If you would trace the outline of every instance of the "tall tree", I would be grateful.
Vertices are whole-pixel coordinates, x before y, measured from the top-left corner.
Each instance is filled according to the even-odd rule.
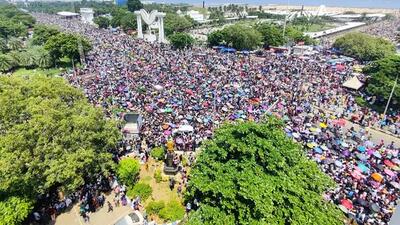
[[[212,140],[206,142],[191,172],[187,195],[189,201],[196,199],[200,201],[200,208],[190,216],[188,224],[192,225],[211,224],[223,218],[225,225],[242,224],[342,224],[342,213],[332,204],[323,200],[322,194],[329,188],[334,188],[334,182],[318,168],[316,163],[308,159],[300,145],[289,139],[283,131],[284,123],[272,117],[268,117],[265,121],[259,124],[252,122],[244,122],[236,124],[226,124],[216,131]]]
[[[56,35],[60,33],[60,32],[57,28],[57,27],[42,25],[41,25],[37,24],[39,25],[35,25],[34,30],[32,42],[32,44],[37,45],[44,45],[47,41],[47,40]]]
[[[99,28],[108,28],[110,25],[110,19],[107,18],[107,17],[101,16],[96,17],[93,21],[93,22],[99,26]]]
[[[395,53],[395,46],[391,42],[386,40],[382,38],[374,37],[370,35],[361,33],[349,33],[337,39],[336,40],[333,46],[339,49],[346,55],[351,56],[363,61],[371,61],[378,60]]]
[[[79,187],[86,181],[95,179],[97,174],[106,173],[114,166],[111,155],[108,150],[114,147],[120,136],[114,122],[104,119],[101,110],[90,105],[81,91],[67,84],[64,79],[37,75],[28,77],[6,76],[0,77],[0,132],[0,212],[5,203],[10,208],[22,207],[18,201],[9,201],[13,197],[18,197],[26,203],[34,202],[38,195],[47,193],[51,190],[62,189],[67,194]],[[0,224],[13,224],[1,220]]]
[[[84,54],[88,52],[91,48],[91,45],[87,39],[82,37],[75,34],[64,33],[60,33],[48,39],[44,47],[50,54],[53,60],[58,60],[63,57],[67,57],[72,60],[77,61],[80,59],[80,54],[79,45],[81,45]]]
[[[239,50],[251,50],[255,49],[261,45],[262,41],[262,36],[258,31],[251,27],[246,25],[240,24],[236,24],[234,25],[228,26],[224,28],[221,32],[223,33],[224,37],[224,42],[228,45]]]
[[[195,40],[194,39],[192,36],[186,33],[183,33],[180,32],[173,34],[168,37],[171,43],[174,48],[181,49],[187,47],[189,47],[193,45]]]
[[[273,24],[267,23],[262,23],[257,26],[257,30],[262,34],[263,38],[264,45],[265,47],[274,46],[276,47],[285,44],[285,40],[283,36],[283,30],[279,27]]]
[[[378,97],[377,98],[383,106],[387,102],[394,85],[395,80],[398,75],[397,86],[394,90],[392,100],[392,104],[400,106],[400,78],[399,73],[400,69],[400,56],[394,55],[375,62],[364,68],[363,72],[371,77],[368,81],[367,91],[369,95]]]
[[[131,12],[133,12],[137,10],[139,10],[143,8],[143,5],[140,0],[128,0],[127,3],[128,10]]]

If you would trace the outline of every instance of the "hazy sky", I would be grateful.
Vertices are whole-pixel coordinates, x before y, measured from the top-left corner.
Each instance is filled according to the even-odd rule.
[[[212,5],[215,4],[243,3],[254,4],[286,4],[288,3],[294,5],[321,5],[331,6],[354,7],[365,7],[388,8],[400,8],[400,0],[288,0],[229,0],[205,0],[206,4]],[[185,2],[185,3],[198,4],[198,5],[202,4],[202,0],[152,0],[156,2],[180,3]]]

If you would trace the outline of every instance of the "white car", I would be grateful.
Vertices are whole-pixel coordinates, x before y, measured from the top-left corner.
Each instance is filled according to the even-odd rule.
[[[143,225],[144,223],[144,219],[142,215],[139,211],[134,211],[124,216],[117,221],[114,225]]]

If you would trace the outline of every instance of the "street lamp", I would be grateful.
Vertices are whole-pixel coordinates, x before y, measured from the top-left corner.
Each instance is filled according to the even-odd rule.
[[[398,79],[398,73],[397,75],[392,89],[388,100],[383,114],[383,116],[384,118],[387,112],[387,110],[390,104],[391,98],[393,97],[394,91],[396,87]]]

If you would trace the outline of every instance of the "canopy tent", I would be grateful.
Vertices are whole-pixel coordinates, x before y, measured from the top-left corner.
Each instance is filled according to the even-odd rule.
[[[355,76],[353,76],[353,77],[345,82],[344,83],[343,85],[344,87],[356,90],[360,89],[364,84],[358,80],[359,79]]]

